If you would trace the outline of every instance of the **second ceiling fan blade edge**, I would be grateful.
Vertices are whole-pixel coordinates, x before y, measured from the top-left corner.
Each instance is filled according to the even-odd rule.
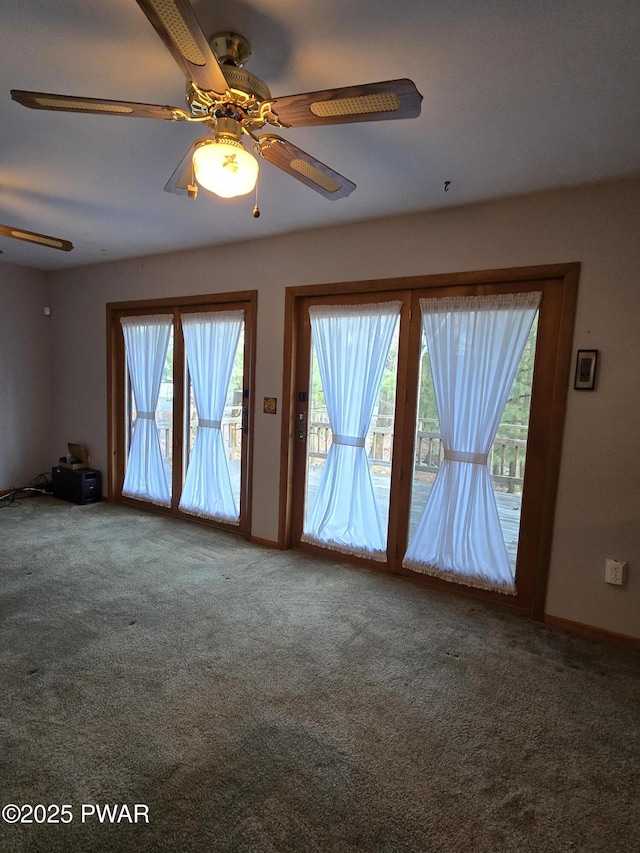
[[[4,225],[0,225],[0,235],[47,247],[65,251],[70,251],[74,248],[72,243],[67,240],[50,236],[20,228],[16,228]]]

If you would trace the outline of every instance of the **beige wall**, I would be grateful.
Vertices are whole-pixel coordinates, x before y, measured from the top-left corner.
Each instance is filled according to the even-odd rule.
[[[548,614],[640,637],[640,376],[636,351],[640,310],[640,180],[629,180],[370,222],[226,246],[58,272],[51,275],[54,406],[49,458],[58,458],[70,439],[88,443],[94,465],[106,471],[106,418],[105,303],[114,301],[255,288],[259,291],[256,398],[282,395],[283,315],[285,286],[576,261],[582,262],[574,347],[601,349],[601,369],[596,393],[568,391],[568,404],[547,605]],[[253,535],[266,539],[276,539],[280,416],[264,415],[256,406],[253,499]],[[604,558],[628,559],[631,569],[627,584],[620,589],[604,584]]]
[[[48,304],[49,287],[45,273],[13,265],[2,258],[0,262],[0,490],[24,486],[39,474],[51,468],[48,437],[51,424],[51,319],[44,316],[44,306]]]

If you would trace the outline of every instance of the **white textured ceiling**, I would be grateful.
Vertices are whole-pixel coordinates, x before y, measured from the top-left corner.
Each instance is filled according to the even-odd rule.
[[[274,96],[404,77],[411,77],[424,97],[421,117],[414,119],[286,130],[281,134],[356,183],[357,189],[347,198],[331,202],[262,160],[260,175],[260,219],[252,218],[253,196],[224,202],[202,190],[196,201],[163,192],[164,185],[192,141],[202,134],[197,125],[139,119],[29,110],[10,100],[10,88],[184,106],[184,76],[134,0],[2,0],[0,7],[0,223],[70,239],[76,248],[69,254],[0,237],[2,261],[50,269],[222,243],[601,180],[640,172],[640,4],[635,0],[332,0],[192,0],[205,34],[231,29],[242,33],[251,41],[252,55],[246,67],[267,82]]]

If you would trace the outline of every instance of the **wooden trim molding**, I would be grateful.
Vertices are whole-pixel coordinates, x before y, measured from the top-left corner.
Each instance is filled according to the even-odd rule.
[[[266,548],[280,550],[284,550],[279,542],[254,536],[253,535],[249,537],[249,541],[253,544],[255,544]]]
[[[292,490],[295,435],[295,383],[299,317],[301,300],[293,292],[294,288],[287,288],[285,292],[284,345],[283,366],[281,430],[279,486],[278,547],[285,549],[292,546],[291,521],[293,509],[291,501],[293,497]]]
[[[151,299],[124,301],[107,303],[107,317],[110,312],[122,310],[128,313],[143,313],[148,310],[159,311],[166,309],[168,313],[174,308],[192,308],[197,309],[198,306],[210,306],[214,304],[222,304],[232,302],[250,302],[257,299],[257,291],[253,290],[219,293]]]
[[[583,623],[577,622],[548,614],[545,614],[543,620],[546,624],[583,636],[640,650],[640,637],[636,637],[611,631]]]
[[[469,285],[509,284],[519,282],[523,283],[548,279],[563,279],[568,276],[573,276],[576,281],[580,267],[579,261],[561,264],[557,264],[440,274],[392,278],[388,279],[368,280],[287,287],[286,292],[294,297],[307,297],[343,294],[372,293],[376,291],[411,290]]]

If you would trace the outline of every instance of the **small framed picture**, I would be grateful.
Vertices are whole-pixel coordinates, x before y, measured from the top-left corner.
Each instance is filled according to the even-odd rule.
[[[578,350],[577,354],[576,369],[574,381],[574,390],[594,390],[595,386],[595,378],[598,355],[598,350]]]

